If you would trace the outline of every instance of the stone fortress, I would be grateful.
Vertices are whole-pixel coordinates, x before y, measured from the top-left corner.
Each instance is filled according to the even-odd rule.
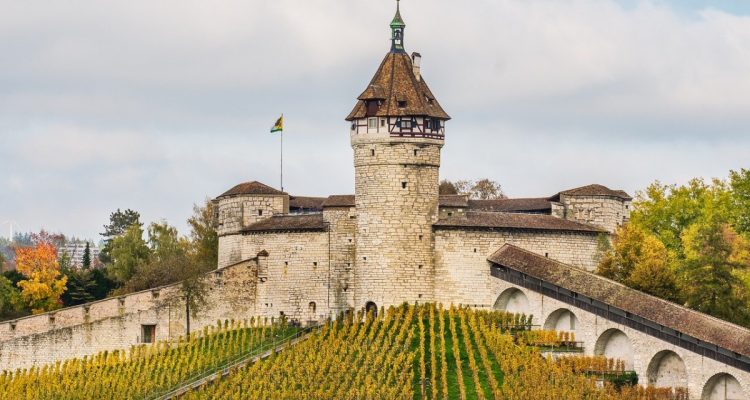
[[[596,184],[562,191],[549,197],[516,199],[474,200],[462,195],[438,195],[440,158],[449,118],[421,75],[421,55],[404,51],[405,24],[398,10],[391,24],[391,48],[347,117],[355,169],[355,195],[334,195],[324,198],[293,196],[258,182],[241,183],[216,198],[216,224],[219,237],[218,269],[207,276],[211,289],[208,308],[189,322],[196,330],[224,319],[275,318],[283,316],[306,324],[357,309],[377,310],[402,303],[434,302],[533,314],[535,323],[546,328],[575,332],[588,354],[600,354],[625,360],[627,368],[638,372],[640,383],[688,388],[692,399],[747,399],[750,395],[750,331],[638,292],[590,273],[596,265],[600,246],[629,216],[632,199],[627,193]],[[0,369],[26,367],[185,334],[185,310],[163,300],[177,291],[174,285],[0,324]]]

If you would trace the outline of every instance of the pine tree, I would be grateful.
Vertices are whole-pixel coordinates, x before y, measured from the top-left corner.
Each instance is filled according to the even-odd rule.
[[[88,270],[91,266],[91,260],[90,245],[88,241],[87,240],[86,245],[82,259],[82,268]]]

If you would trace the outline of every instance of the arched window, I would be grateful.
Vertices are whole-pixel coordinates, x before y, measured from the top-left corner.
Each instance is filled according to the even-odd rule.
[[[633,353],[633,349],[631,341],[625,333],[618,329],[613,328],[607,330],[600,335],[596,343],[594,351],[595,355],[602,355],[609,358],[618,359],[624,362],[626,370],[633,370],[634,366]]]
[[[681,357],[673,351],[668,350],[664,350],[655,354],[650,362],[647,370],[648,380],[649,384],[657,387],[674,388],[687,388],[687,372],[685,364]]]
[[[731,400],[744,399],[746,398],[741,386],[735,377],[726,373],[720,373],[710,378],[704,387],[701,399],[712,400]]]
[[[376,317],[378,313],[378,309],[377,304],[371,301],[368,301],[365,306],[365,310],[368,315],[372,314],[373,317]]]
[[[547,318],[544,324],[544,329],[561,331],[574,332],[576,331],[578,324],[578,320],[574,313],[568,309],[562,308],[551,313]]]
[[[526,295],[520,289],[514,288],[510,288],[501,293],[501,294],[497,299],[494,305],[494,309],[511,313],[526,314],[530,314],[530,310],[529,301]]]

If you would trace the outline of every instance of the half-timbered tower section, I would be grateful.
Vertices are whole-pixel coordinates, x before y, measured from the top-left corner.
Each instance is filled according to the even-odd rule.
[[[351,123],[351,143],[354,153],[355,179],[355,196],[357,220],[356,233],[355,291],[354,306],[379,307],[417,301],[433,301],[434,284],[431,225],[437,220],[440,155],[445,132],[445,122],[450,118],[440,105],[422,76],[420,69],[420,55],[416,53],[409,56],[404,49],[404,23],[398,10],[391,24],[391,48],[346,120]]]

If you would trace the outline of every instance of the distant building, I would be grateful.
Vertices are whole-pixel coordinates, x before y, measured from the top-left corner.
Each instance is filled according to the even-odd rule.
[[[72,241],[74,242],[69,242],[62,246],[58,250],[58,257],[61,257],[64,253],[71,260],[70,265],[77,268],[81,268],[83,265],[83,258],[87,242],[85,241]],[[92,242],[88,242],[90,249],[90,258],[92,267],[97,263],[100,251],[100,248]]]

